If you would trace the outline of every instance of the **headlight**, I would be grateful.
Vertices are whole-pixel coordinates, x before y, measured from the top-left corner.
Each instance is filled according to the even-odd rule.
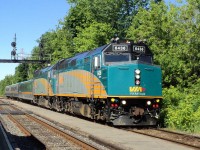
[[[140,75],[137,74],[135,77],[136,79],[140,79]]]
[[[151,105],[151,101],[147,101],[147,103],[146,101],[147,105]]]
[[[122,100],[122,104],[125,105],[126,105],[126,101],[124,100]]]
[[[136,74],[140,74],[140,70],[138,69],[136,69],[135,72]]]

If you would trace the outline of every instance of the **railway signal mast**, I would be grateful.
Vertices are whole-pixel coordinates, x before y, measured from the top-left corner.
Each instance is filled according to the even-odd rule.
[[[15,61],[16,57],[16,49],[17,51],[16,46],[16,33],[14,39],[14,40],[11,44],[11,45],[13,48],[13,50],[11,52],[11,60],[14,59]]]
[[[39,45],[40,51],[39,53],[34,55],[30,55],[26,57],[19,57],[19,53],[18,55],[16,51],[17,51],[16,44],[17,46],[16,39],[16,35],[15,33],[14,40],[11,44],[11,45],[13,48],[13,50],[11,52],[11,59],[0,59],[0,63],[50,63],[51,61],[51,55],[49,54],[44,54],[43,49],[43,45],[41,42]]]

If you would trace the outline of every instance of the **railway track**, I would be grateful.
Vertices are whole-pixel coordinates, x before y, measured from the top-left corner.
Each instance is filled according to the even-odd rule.
[[[141,134],[146,135],[157,138],[173,142],[184,145],[188,146],[193,148],[200,149],[200,136],[191,135],[183,133],[176,132],[163,129],[127,129],[125,128],[124,130],[130,131],[132,132]]]
[[[36,149],[41,150],[45,148],[43,144],[39,142],[39,141],[29,134],[27,134],[22,130],[10,119],[12,115],[11,114],[15,115],[21,113],[22,115],[22,111],[18,112],[14,109],[13,109],[9,103],[4,103],[0,101],[0,121],[2,124],[2,130],[4,131],[5,135],[5,139],[8,139],[7,144],[10,145],[13,149],[26,150]]]
[[[200,137],[192,135],[188,135],[188,134],[174,132],[162,129],[135,129],[131,128],[129,129],[125,128],[121,128],[121,129],[130,131],[132,132],[150,136],[165,140],[170,141],[183,145],[185,145],[192,148],[193,149],[200,149]],[[14,119],[19,121],[21,124],[26,122],[29,123],[32,118],[29,118],[29,116],[33,117],[38,119],[39,115],[37,117],[30,113],[27,113],[26,111],[26,116],[24,112],[18,112],[18,108],[17,110],[16,108],[11,105],[11,106],[6,105],[3,107],[8,107],[7,110],[12,114],[13,112],[13,114],[17,113],[19,115],[14,115]],[[39,118],[40,121],[46,122],[51,125],[51,123],[54,124],[52,120],[46,121],[49,119],[47,118],[41,117],[43,118]],[[35,136],[33,132],[32,131],[31,136]],[[47,135],[50,133],[42,133]],[[57,142],[55,141],[52,143],[54,144]],[[0,106],[0,112],[2,111]],[[24,135],[26,132],[27,131],[24,131]],[[27,129],[28,129],[28,127],[24,127]],[[100,148],[95,148],[98,149],[102,149]],[[44,130],[40,131],[43,132],[43,131]],[[51,139],[54,140],[54,139],[55,138]],[[43,143],[44,145],[46,144],[44,143]],[[45,147],[49,148],[46,146],[45,146]],[[76,149],[76,148],[77,147],[73,148]],[[78,146],[77,150],[79,148]],[[1,102],[0,105],[1,107]],[[11,108],[13,107],[13,109]],[[24,124],[23,126],[25,126]],[[31,124],[30,126],[32,126]],[[81,149],[83,149],[82,147]],[[28,121],[25,121],[26,120]],[[109,145],[108,146],[109,148]]]
[[[73,149],[74,150],[85,149],[89,150],[102,149],[108,149],[106,147],[90,141],[81,137],[78,138],[73,136],[68,133],[61,130],[54,126],[48,121],[44,121],[45,119],[42,120],[30,113],[22,111],[10,104],[0,101],[0,120],[2,123],[7,129],[4,130],[8,130],[8,124],[12,124],[12,128],[16,127],[19,131],[17,136],[20,137],[27,137],[25,138],[31,137],[32,139],[30,143],[34,143],[33,139],[37,140],[36,141],[35,143],[40,143],[38,148],[37,146],[36,149],[40,149],[57,150]],[[30,145],[29,147],[24,147],[21,149],[30,149],[34,148]],[[19,147],[20,144],[16,145],[17,142],[15,140],[13,148],[14,147]],[[13,140],[10,137],[11,141]],[[7,133],[10,132],[9,130]]]

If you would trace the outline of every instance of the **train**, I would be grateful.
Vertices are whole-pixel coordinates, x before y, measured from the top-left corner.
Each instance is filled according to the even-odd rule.
[[[158,125],[162,102],[162,79],[161,66],[153,64],[153,54],[149,47],[142,41],[136,43],[132,41],[124,40],[112,42],[92,50],[76,54],[74,57],[62,59],[53,65],[50,65],[39,70],[35,71],[33,79],[11,85],[5,86],[5,96],[8,98],[28,101],[34,104],[58,111],[80,116],[94,120],[101,121],[116,126],[154,126]]]

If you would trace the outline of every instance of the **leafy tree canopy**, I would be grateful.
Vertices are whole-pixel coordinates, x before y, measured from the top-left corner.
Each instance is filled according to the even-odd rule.
[[[158,4],[151,2],[149,11],[141,8],[138,13],[134,18],[131,26],[127,31],[127,37],[132,39],[136,41],[140,39],[147,39],[148,44],[154,53],[156,63],[160,64],[163,70],[163,80],[164,86],[168,87],[171,85],[175,86],[179,85],[184,86],[189,86],[197,80],[199,76],[200,72],[199,64],[200,60],[200,55],[199,50],[200,46],[199,21],[199,5],[193,1],[188,1],[188,4],[181,7],[179,7],[172,5],[168,8],[163,1]]]

